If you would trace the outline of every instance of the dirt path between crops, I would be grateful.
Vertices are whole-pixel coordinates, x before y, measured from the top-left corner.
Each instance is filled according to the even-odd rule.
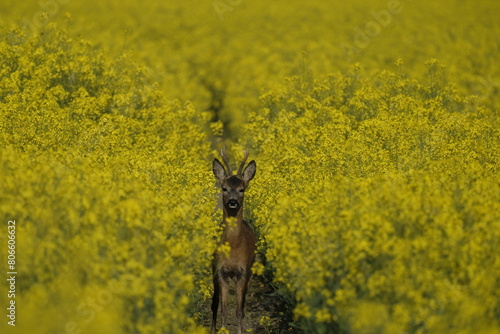
[[[275,290],[272,285],[261,276],[253,276],[249,288],[246,299],[245,307],[244,330],[250,333],[264,333],[268,334],[283,333],[303,333],[288,325],[291,320],[290,310],[285,301]],[[231,288],[229,301],[228,328],[230,333],[237,333],[235,310],[235,302],[234,287]],[[204,305],[205,315],[203,322],[204,326],[210,330],[212,313],[211,308],[211,299],[206,301]],[[220,309],[219,307],[218,329],[220,329]]]

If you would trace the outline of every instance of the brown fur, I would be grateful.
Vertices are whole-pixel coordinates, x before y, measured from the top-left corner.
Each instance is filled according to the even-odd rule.
[[[238,175],[230,175],[231,170],[227,163],[225,152],[222,150],[222,157],[228,169],[228,173],[218,159],[214,159],[213,166],[213,171],[221,186],[222,193],[223,219],[222,223],[223,233],[219,245],[228,243],[230,247],[229,255],[216,251],[214,255],[213,271],[214,275],[214,293],[212,303],[213,320],[211,330],[212,334],[216,333],[217,312],[220,298],[221,304],[222,325],[227,326],[229,283],[234,280],[236,287],[236,315],[238,322],[238,333],[242,334],[243,330],[244,304],[249,282],[252,275],[251,268],[255,260],[256,240],[255,234],[243,219],[243,207],[244,191],[255,174],[256,168],[255,161],[251,161],[242,173],[242,169],[249,153],[245,151],[245,158],[238,171]]]

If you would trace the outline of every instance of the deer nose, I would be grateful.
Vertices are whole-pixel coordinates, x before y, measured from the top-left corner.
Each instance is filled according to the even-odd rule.
[[[228,202],[229,209],[230,208],[232,208],[233,209],[238,207],[238,201],[234,199],[230,199]]]

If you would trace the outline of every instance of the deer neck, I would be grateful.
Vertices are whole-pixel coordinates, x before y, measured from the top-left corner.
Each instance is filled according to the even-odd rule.
[[[237,212],[229,212],[224,208],[222,225],[223,227],[223,231],[224,239],[228,241],[233,240],[238,238],[241,232],[241,227],[243,220],[243,210],[241,206]]]

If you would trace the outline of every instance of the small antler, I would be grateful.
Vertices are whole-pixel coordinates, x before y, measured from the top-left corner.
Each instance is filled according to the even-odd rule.
[[[249,152],[248,147],[247,147],[244,154],[244,158],[242,162],[239,167],[237,174],[238,175],[242,175],[243,169],[247,159],[249,155]]]
[[[232,174],[232,170],[227,160],[225,145],[224,144],[221,150],[221,156],[224,162],[227,169],[228,176],[231,176]]]

